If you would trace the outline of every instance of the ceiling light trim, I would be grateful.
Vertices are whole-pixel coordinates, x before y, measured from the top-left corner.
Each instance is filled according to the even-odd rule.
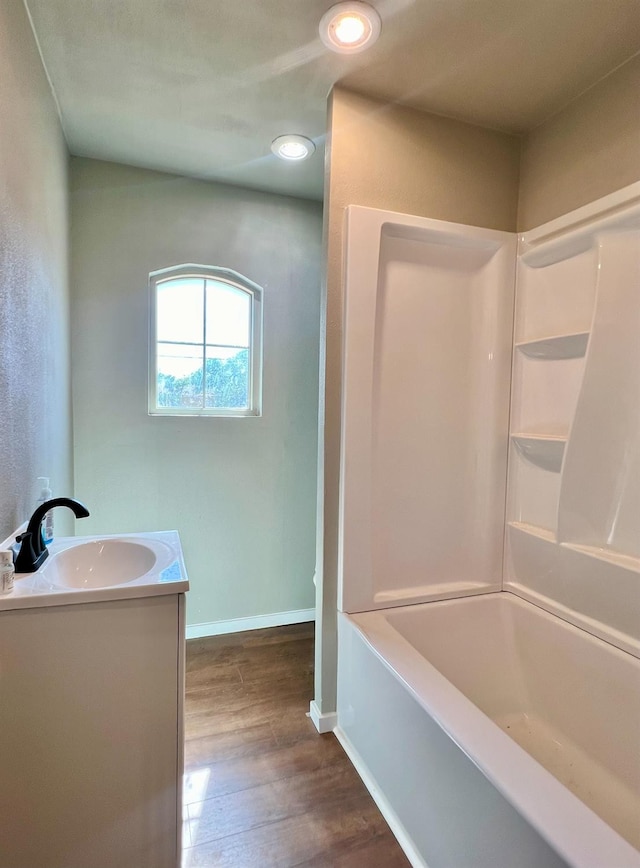
[[[377,11],[369,4],[360,0],[348,0],[334,5],[322,16],[319,26],[319,34],[324,46],[335,52],[345,54],[354,54],[366,50],[377,41],[381,31],[381,18]]]
[[[279,158],[288,162],[301,162],[307,160],[315,151],[316,147],[314,142],[310,139],[304,136],[297,134],[284,134],[274,139],[271,145],[271,151]]]

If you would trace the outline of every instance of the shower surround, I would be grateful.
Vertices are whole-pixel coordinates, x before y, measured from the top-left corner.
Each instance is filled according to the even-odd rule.
[[[633,185],[521,236],[361,207],[349,207],[347,221],[339,598],[338,735],[415,866],[494,868],[604,868],[640,868],[640,760],[636,745],[640,722],[640,281],[640,184]]]

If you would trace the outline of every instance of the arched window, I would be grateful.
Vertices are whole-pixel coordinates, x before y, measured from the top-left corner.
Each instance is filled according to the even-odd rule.
[[[184,265],[151,273],[150,278],[151,301],[150,320],[149,413],[153,415],[224,416],[255,416],[261,413],[261,375],[262,289],[246,278],[228,269],[196,265]]]

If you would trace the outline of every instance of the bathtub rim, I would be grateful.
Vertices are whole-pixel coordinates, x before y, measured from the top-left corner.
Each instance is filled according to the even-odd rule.
[[[423,656],[386,620],[386,616],[401,610],[414,610],[435,605],[474,605],[473,601],[494,597],[535,612],[539,616],[620,654],[628,654],[508,591],[492,593],[353,614],[339,612],[338,617],[352,624],[373,653],[405,688],[422,709],[428,714],[487,779],[569,865],[578,868],[602,868],[605,864],[619,868],[640,868],[640,852],[560,782],[530,754],[512,739]]]

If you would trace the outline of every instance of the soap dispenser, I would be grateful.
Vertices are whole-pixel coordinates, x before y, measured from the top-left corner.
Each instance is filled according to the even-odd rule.
[[[43,542],[48,546],[53,540],[53,511],[51,510],[46,514],[42,524],[42,534]],[[41,490],[37,502],[37,506],[41,505],[52,498],[52,492],[49,486],[49,478],[43,477],[38,477],[38,481]]]
[[[13,553],[10,551],[0,551],[0,595],[6,595],[12,593],[14,588],[14,577],[15,571],[13,561]]]

